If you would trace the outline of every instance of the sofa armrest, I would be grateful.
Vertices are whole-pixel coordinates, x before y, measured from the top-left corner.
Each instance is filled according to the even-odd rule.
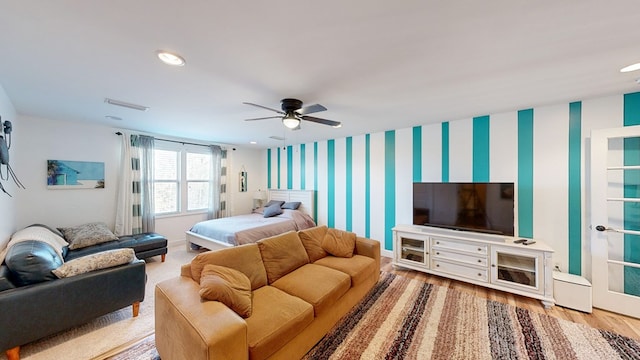
[[[371,239],[360,237],[356,237],[356,248],[355,254],[366,256],[374,259],[377,265],[377,268],[380,268],[380,242]]]
[[[179,276],[158,283],[155,288],[155,328],[156,346],[159,354],[162,358],[175,359],[248,359],[247,324],[243,319],[225,305],[217,301],[202,301],[199,294],[199,285],[188,276]]]

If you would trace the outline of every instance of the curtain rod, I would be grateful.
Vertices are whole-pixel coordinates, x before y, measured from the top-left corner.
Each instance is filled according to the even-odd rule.
[[[201,146],[205,147],[209,147],[211,145],[200,144],[182,141],[173,140],[157,138],[152,136],[155,140],[163,141],[168,142],[177,143],[185,145],[185,144],[190,145]],[[118,131],[118,132],[114,133],[117,135],[123,135],[123,133]]]

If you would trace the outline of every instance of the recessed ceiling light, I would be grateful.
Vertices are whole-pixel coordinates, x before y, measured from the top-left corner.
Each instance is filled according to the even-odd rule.
[[[122,118],[115,116],[108,115],[104,117],[109,120],[114,120],[121,121],[122,119]]]
[[[159,51],[156,51],[158,58],[165,63],[169,65],[176,66],[184,66],[186,62],[185,63],[185,59],[181,56],[177,54],[162,50],[157,50]]]
[[[257,144],[257,142],[255,141],[250,141],[250,144]]]
[[[630,72],[640,70],[640,63],[636,63],[625,67],[620,70],[620,72]]]

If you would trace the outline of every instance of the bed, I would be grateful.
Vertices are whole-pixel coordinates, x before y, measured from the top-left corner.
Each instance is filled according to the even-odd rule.
[[[194,244],[211,250],[215,250],[254,242],[263,238],[280,234],[289,231],[296,231],[315,226],[314,217],[314,190],[277,190],[271,189],[267,191],[268,201],[301,202],[298,210],[283,209],[283,213],[279,215],[265,218],[261,209],[255,209],[254,213],[203,221],[196,224],[186,233],[186,242],[187,250],[191,249]]]

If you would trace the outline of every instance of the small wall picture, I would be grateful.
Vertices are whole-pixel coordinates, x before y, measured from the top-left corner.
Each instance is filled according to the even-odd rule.
[[[104,162],[68,161],[70,160],[47,160],[47,187],[50,189],[80,189],[101,188],[105,188],[105,169]]]

